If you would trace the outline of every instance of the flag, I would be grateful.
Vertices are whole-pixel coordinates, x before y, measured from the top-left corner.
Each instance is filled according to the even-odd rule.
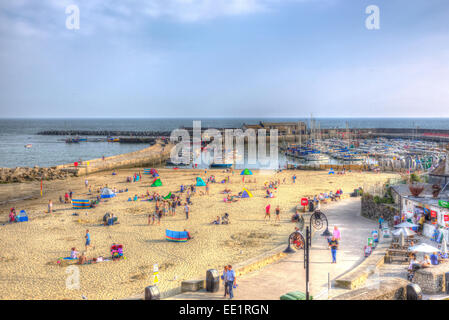
[[[43,180],[41,179],[40,190],[40,194],[42,198],[43,195]]]

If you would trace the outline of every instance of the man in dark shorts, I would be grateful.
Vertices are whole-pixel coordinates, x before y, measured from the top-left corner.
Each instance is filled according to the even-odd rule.
[[[280,221],[280,209],[279,205],[278,205],[275,210],[276,218],[275,216],[275,221],[281,222]]]

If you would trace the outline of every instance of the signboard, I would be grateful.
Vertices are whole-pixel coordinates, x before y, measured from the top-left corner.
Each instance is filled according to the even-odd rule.
[[[308,199],[306,198],[302,198],[301,201],[301,205],[303,206],[307,206],[308,204]]]
[[[437,212],[432,210],[431,211],[431,223],[433,224],[437,224]]]
[[[153,266],[153,284],[157,284],[159,283],[158,272],[158,266],[159,265],[155,264]]]
[[[449,201],[447,201],[439,200],[438,202],[439,206],[445,208],[449,208]]]
[[[378,231],[372,231],[372,237],[374,242],[378,242]]]

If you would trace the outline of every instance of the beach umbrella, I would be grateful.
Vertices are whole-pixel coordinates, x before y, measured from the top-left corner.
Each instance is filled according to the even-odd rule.
[[[403,228],[405,227],[397,229],[391,232],[395,236],[399,236],[403,235],[407,237],[409,237],[415,235],[416,233],[408,228]]]
[[[427,244],[423,243],[412,247],[409,247],[409,251],[413,252],[424,253],[432,253],[441,251],[437,248]]]
[[[418,227],[418,225],[408,222],[405,222],[401,223],[395,226],[395,228],[409,228]]]

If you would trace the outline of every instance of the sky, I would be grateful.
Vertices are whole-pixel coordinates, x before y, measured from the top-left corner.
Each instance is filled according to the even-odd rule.
[[[312,114],[316,117],[449,117],[449,1],[443,0],[148,0],[12,0],[0,2],[0,117],[307,117]],[[76,30],[66,28],[66,8],[72,4],[79,8],[80,28]],[[369,15],[365,10],[371,4],[379,7],[379,29],[366,29],[365,21]]]

